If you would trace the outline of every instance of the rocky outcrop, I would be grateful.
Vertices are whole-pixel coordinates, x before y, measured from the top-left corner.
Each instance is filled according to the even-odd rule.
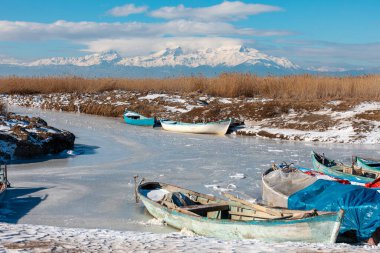
[[[55,154],[63,151],[64,150],[73,148],[75,139],[75,135],[70,132],[49,126],[43,119],[36,117],[21,116],[13,113],[9,113],[4,116],[0,116],[0,159],[3,160],[30,158],[48,154]]]

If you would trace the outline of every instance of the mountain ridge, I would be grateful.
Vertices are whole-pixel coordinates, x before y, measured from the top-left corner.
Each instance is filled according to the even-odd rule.
[[[0,76],[7,76],[11,75],[24,76],[32,76],[73,75],[85,77],[129,77],[133,78],[150,77],[154,78],[195,75],[214,76],[224,72],[239,72],[255,74],[260,76],[269,75],[316,74],[331,75],[354,75],[367,74],[366,70],[352,70],[348,71],[336,68],[332,72],[325,68],[303,68],[283,57],[270,56],[256,49],[243,46],[229,46],[231,47],[208,48],[191,50],[180,47],[174,47],[168,48],[143,56],[122,57],[116,50],[111,50],[78,57],[55,57],[36,60],[29,62],[23,62],[13,59],[0,58]]]

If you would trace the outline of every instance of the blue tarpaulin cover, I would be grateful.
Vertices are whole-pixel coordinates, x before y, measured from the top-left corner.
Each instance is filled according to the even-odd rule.
[[[375,190],[353,185],[344,185],[334,181],[318,180],[316,182],[288,197],[288,209],[305,210],[315,209],[321,211],[337,211],[343,208],[345,212],[340,232],[343,233],[349,230],[356,230],[358,239],[368,239],[377,228],[380,227],[380,193]]]

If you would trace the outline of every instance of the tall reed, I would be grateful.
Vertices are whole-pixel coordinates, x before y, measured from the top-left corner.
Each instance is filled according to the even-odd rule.
[[[250,97],[263,97],[277,99],[296,99],[300,100],[339,99],[380,100],[380,75],[373,75],[342,77],[334,77],[303,75],[259,77],[251,74],[231,73],[226,73],[216,77],[208,78],[200,76],[186,77],[177,77],[161,79],[144,78],[140,79],[114,78],[99,78],[93,79],[77,77],[37,77],[33,78],[15,77],[6,77],[0,78],[0,93],[13,94],[43,94],[63,92],[76,92],[80,93],[87,92],[92,93],[119,89],[145,92],[149,91],[158,92],[162,91],[171,92],[200,92],[215,96],[228,97],[237,97],[241,96]]]

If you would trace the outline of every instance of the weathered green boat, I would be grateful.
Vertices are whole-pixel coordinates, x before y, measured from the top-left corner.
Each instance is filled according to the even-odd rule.
[[[377,174],[378,174],[378,178],[380,175],[380,160],[375,159],[371,158],[360,157],[356,156],[357,157],[353,157],[355,165],[363,170]]]
[[[380,172],[370,171],[363,168],[359,167],[354,164],[352,166],[348,166],[341,163],[338,163],[328,158],[323,154],[319,154],[313,151],[312,150],[311,155],[314,170],[321,172],[329,176],[350,181],[351,182],[362,184],[369,183],[371,182],[380,176]]]
[[[338,234],[343,214],[343,212],[298,211],[279,208],[270,208],[262,205],[254,204],[230,196],[231,200],[227,201],[172,185],[158,182],[146,182],[140,184],[137,189],[137,193],[150,214],[156,218],[161,219],[169,225],[179,229],[187,229],[197,234],[205,236],[215,237],[223,239],[257,239],[265,241],[278,242],[291,241],[302,242],[335,243]]]

